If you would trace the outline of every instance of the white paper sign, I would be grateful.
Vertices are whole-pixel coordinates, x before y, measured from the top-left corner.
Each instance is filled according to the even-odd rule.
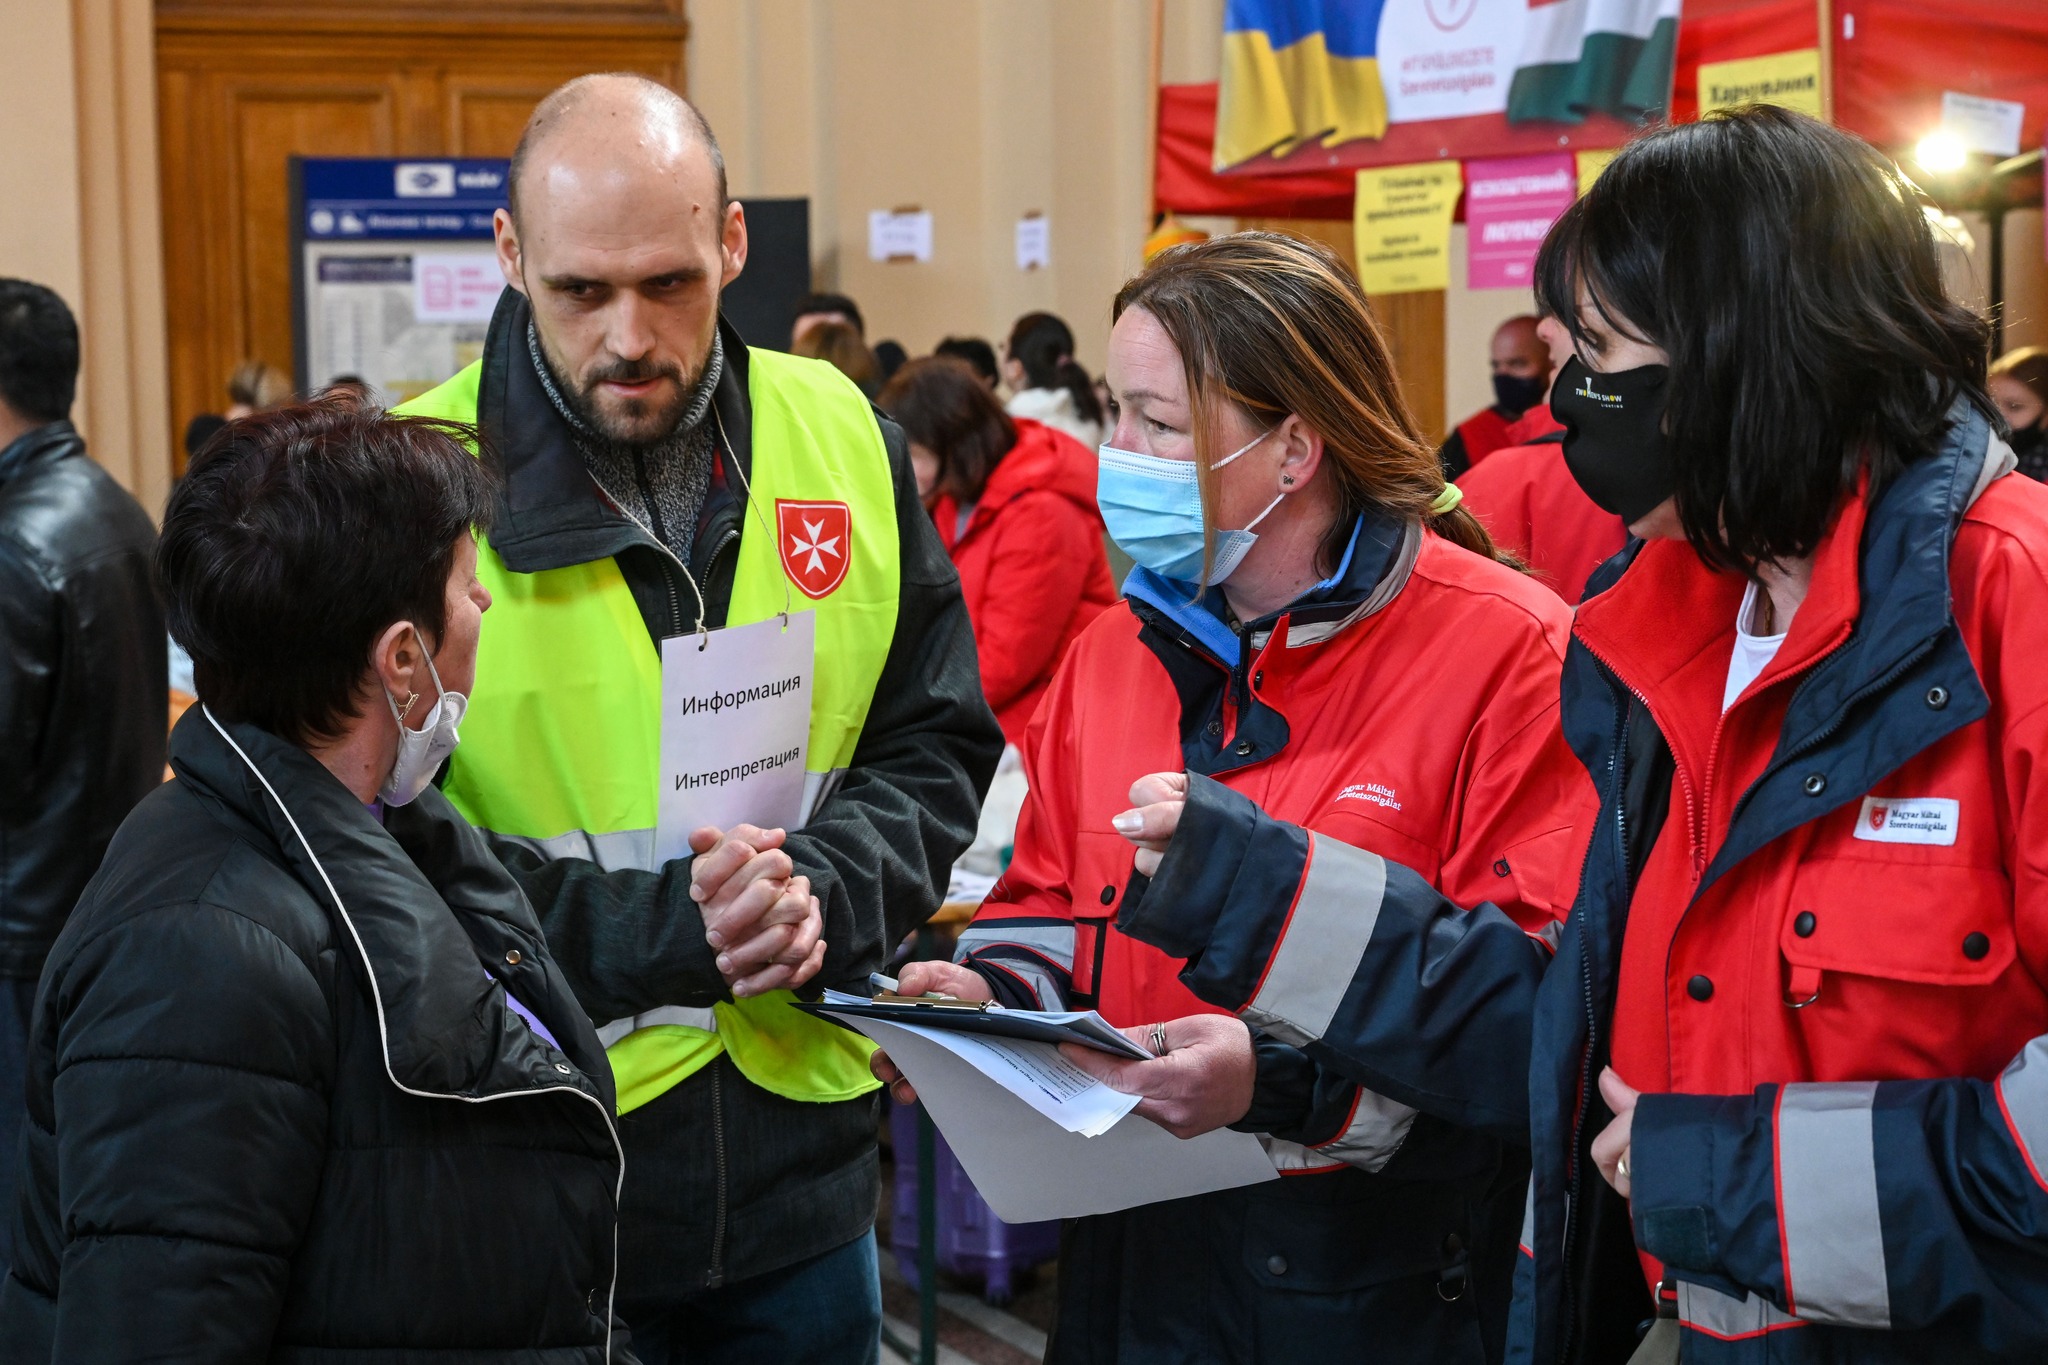
[[[876,210],[869,213],[869,255],[871,260],[880,262],[902,260],[930,262],[933,252],[933,215],[927,211],[898,211]]]
[[[689,856],[688,835],[706,824],[723,830],[743,821],[765,828],[796,829],[801,821],[815,654],[815,616],[809,612],[792,612],[786,630],[780,614],[754,624],[674,637],[663,642],[663,717],[655,864]]]
[[[1015,250],[1017,269],[1024,270],[1050,267],[1049,221],[1042,215],[1034,214],[1019,218],[1015,230]]]
[[[414,311],[416,322],[489,322],[505,284],[502,271],[493,252],[459,253],[420,253],[414,257]]]
[[[1276,1179],[1278,1175],[1257,1137],[1224,1129],[1184,1141],[1136,1114],[1129,1114],[1096,1137],[1068,1131],[922,1031],[874,1019],[847,1017],[846,1022],[881,1045],[910,1081],[977,1190],[1000,1218],[1015,1223],[1098,1214]]]
[[[2018,154],[2025,109],[2024,103],[1975,96],[1953,91],[1943,91],[1941,130],[1955,137],[1968,149],[2000,156],[2012,156]]]
[[[1538,6],[1533,12],[1524,0],[1408,0],[1383,5],[1376,40],[1377,63],[1390,121],[1397,123],[1503,112],[1515,70],[1523,58],[1525,24],[1539,26],[1562,19],[1567,23],[1584,22],[1585,5]]]

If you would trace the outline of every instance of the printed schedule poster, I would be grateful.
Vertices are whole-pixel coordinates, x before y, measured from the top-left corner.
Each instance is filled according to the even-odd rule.
[[[431,389],[480,357],[488,324],[504,287],[492,244],[492,216],[504,201],[505,161],[477,159],[428,162],[365,158],[305,158],[295,164],[299,383],[310,392],[347,375],[369,384],[376,402],[390,407]]]

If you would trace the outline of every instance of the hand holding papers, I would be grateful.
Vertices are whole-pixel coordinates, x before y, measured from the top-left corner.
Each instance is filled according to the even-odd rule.
[[[975,1009],[964,1002],[946,1010],[926,1005],[918,1023],[901,1022],[906,1010],[829,992],[815,1011],[835,1016],[874,1040],[913,1086],[981,1194],[999,1216],[1013,1223],[1100,1213],[1277,1178],[1257,1139],[1224,1129],[1183,1141],[1132,1112],[1144,1097],[1106,1086],[1075,1058],[1084,1055],[1108,1065],[1157,1065],[1136,1060],[1145,1050],[1121,1039],[1130,1052],[1119,1061],[1098,1038],[1059,1046],[988,1029],[996,1026],[1092,1032],[1100,1016]]]

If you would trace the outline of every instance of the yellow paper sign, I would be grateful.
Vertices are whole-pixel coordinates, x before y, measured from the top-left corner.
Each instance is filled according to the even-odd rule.
[[[1804,49],[1747,59],[1701,64],[1698,68],[1699,109],[1702,113],[1750,102],[1774,104],[1816,117],[1822,117],[1819,50]]]
[[[1618,149],[1584,150],[1575,153],[1579,196],[1583,197],[1618,153]]]
[[[1366,169],[1358,172],[1355,207],[1355,237],[1361,284],[1368,295],[1447,289],[1449,281],[1449,246],[1451,222],[1462,183],[1460,163],[1453,160]]]

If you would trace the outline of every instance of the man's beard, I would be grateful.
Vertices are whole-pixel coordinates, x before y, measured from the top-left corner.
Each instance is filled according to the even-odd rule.
[[[587,430],[604,440],[628,449],[650,449],[667,443],[677,435],[709,358],[686,378],[679,367],[647,361],[611,360],[594,368],[582,384],[568,376],[545,338],[536,328],[541,354],[560,399]],[[658,388],[646,399],[623,399],[608,407],[597,399],[598,386],[606,382],[635,382],[664,377],[671,382],[665,391]]]

